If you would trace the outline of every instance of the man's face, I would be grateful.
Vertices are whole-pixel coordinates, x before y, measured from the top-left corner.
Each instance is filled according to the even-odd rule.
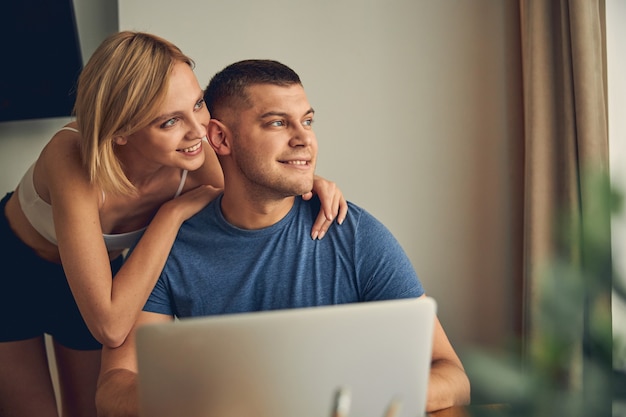
[[[304,194],[312,189],[317,152],[317,141],[312,128],[314,112],[301,85],[295,85],[284,87],[266,84],[249,87],[248,92],[252,107],[243,110],[236,116],[238,126],[235,130],[232,147],[232,158],[243,180],[249,187],[248,191],[256,194],[261,193],[272,198],[280,198]]]

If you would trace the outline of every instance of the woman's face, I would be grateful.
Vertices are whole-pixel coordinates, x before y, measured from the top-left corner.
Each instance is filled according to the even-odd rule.
[[[185,62],[178,62],[174,67],[171,74],[167,93],[156,118],[146,127],[129,136],[125,137],[125,153],[132,149],[134,154],[148,162],[190,170],[198,169],[204,162],[203,146],[207,144],[202,140],[206,135],[210,116],[203,99],[203,92],[192,69]]]

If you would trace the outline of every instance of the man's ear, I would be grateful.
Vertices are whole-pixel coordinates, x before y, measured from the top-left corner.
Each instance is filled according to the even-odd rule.
[[[211,119],[208,127],[207,138],[209,143],[217,155],[225,155],[230,154],[231,150],[231,133],[228,127],[220,121],[216,119]]]

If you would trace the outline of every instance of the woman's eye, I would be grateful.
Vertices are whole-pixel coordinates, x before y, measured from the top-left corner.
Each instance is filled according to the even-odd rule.
[[[177,119],[176,118],[172,118],[168,120],[161,125],[161,128],[167,128],[173,126],[176,122]]]
[[[204,107],[205,100],[204,99],[200,99],[196,104],[194,108],[194,109],[198,110],[196,109],[202,109],[200,108]]]

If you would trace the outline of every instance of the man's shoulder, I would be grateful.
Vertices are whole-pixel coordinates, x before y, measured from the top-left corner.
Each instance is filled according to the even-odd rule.
[[[377,224],[382,225],[382,222],[375,218],[371,213],[361,206],[351,201],[347,201],[348,206],[348,210],[346,218],[342,224],[342,225],[352,225],[354,228],[347,227],[343,228],[352,230],[363,226],[368,227],[372,224]],[[309,200],[300,199],[301,203],[299,208],[302,212],[306,212],[311,221],[314,222],[321,210],[321,205],[319,197],[315,196]]]
[[[321,203],[318,196],[314,195],[311,199],[305,200],[299,196],[299,200],[306,206],[309,207],[313,210],[314,209],[321,209]],[[355,203],[351,201],[347,200],[349,211],[353,210],[359,213],[362,212],[367,212],[367,210]]]
[[[212,219],[218,218],[222,217],[221,212],[221,201],[223,194],[220,194],[212,200],[204,207],[194,215],[188,219],[182,224],[194,224],[206,222]]]
[[[216,225],[220,223],[220,218],[222,218],[220,207],[221,194],[210,202],[198,212],[183,222],[178,232],[176,242],[181,240],[192,239],[199,235],[206,234],[206,229],[214,229]]]

